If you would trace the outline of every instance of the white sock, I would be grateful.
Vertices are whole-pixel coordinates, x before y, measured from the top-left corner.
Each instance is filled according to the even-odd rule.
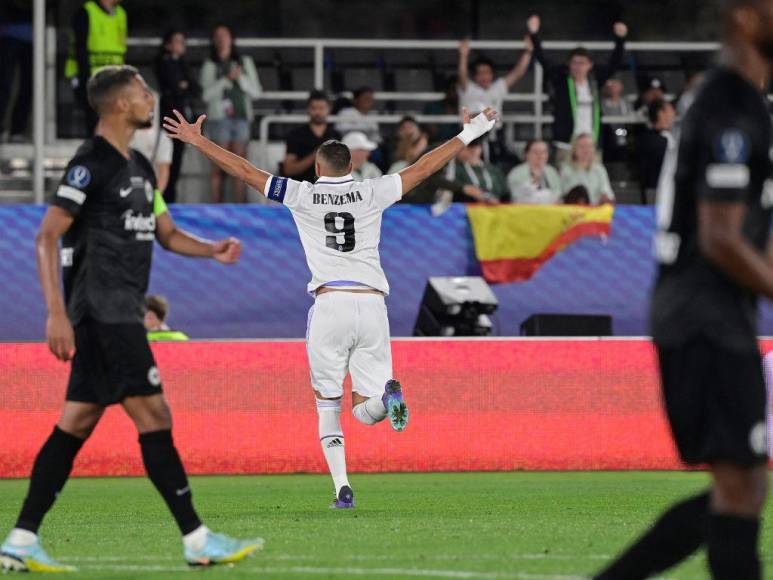
[[[364,424],[371,425],[378,423],[386,418],[387,411],[382,401],[381,396],[372,397],[361,403],[353,407],[352,412],[355,418]]]
[[[333,480],[336,497],[341,488],[345,485],[350,486],[347,476],[346,469],[344,438],[340,422],[341,406],[341,400],[323,400],[317,399],[317,406],[319,421],[319,434],[321,446]]]
[[[183,544],[186,549],[197,551],[203,549],[206,543],[207,534],[210,530],[204,525],[200,525],[197,529],[183,536]]]
[[[18,546],[28,546],[34,544],[38,539],[38,535],[30,531],[18,528],[13,528],[9,534],[7,540],[11,545]]]

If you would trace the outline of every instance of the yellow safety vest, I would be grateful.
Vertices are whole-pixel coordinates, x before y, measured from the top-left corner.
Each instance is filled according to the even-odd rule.
[[[118,4],[114,9],[114,14],[108,14],[101,8],[95,0],[90,0],[83,5],[89,17],[89,30],[87,45],[90,67],[89,75],[93,75],[100,67],[124,64],[124,58],[127,48],[126,41],[128,28],[126,11]],[[78,75],[78,63],[75,56],[75,37],[71,35],[70,50],[65,66],[65,77],[69,79]]]

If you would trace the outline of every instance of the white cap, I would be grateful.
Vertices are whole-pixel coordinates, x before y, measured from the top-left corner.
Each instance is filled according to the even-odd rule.
[[[342,141],[350,150],[362,150],[371,151],[375,150],[378,146],[377,144],[369,140],[363,132],[357,131],[347,133],[343,138]]]

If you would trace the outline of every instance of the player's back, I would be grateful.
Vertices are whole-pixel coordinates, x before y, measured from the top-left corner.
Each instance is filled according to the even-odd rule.
[[[312,277],[307,290],[311,292],[324,285],[366,286],[388,294],[389,287],[380,264],[379,246],[383,211],[402,196],[402,183],[399,175],[391,175],[363,181],[353,181],[351,174],[339,177],[320,177],[316,183],[294,181],[286,178],[274,177],[267,183],[267,196],[286,205],[291,211],[298,228]]]
[[[742,233],[761,252],[765,252],[770,226],[770,207],[773,196],[770,155],[771,139],[770,117],[761,93],[735,72],[719,68],[710,74],[683,122],[677,146],[669,150],[663,165],[658,190],[656,253],[660,264],[652,305],[652,332],[656,342],[663,345],[678,345],[691,338],[700,335],[734,348],[756,348],[756,296],[731,278],[703,254],[700,247],[698,224],[698,209],[700,202],[745,203],[747,210]]]

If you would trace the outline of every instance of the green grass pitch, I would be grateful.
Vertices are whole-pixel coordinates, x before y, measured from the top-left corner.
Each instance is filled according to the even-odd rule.
[[[670,503],[706,487],[707,477],[704,473],[495,473],[355,475],[351,478],[359,507],[345,512],[327,509],[333,495],[328,476],[192,477],[195,501],[206,523],[215,530],[242,537],[261,536],[268,541],[264,551],[234,567],[191,572],[183,563],[180,538],[169,514],[149,482],[143,478],[72,479],[41,529],[45,546],[53,556],[81,568],[72,578],[171,578],[186,574],[205,574],[206,579],[246,577],[279,578],[431,578],[559,580],[584,577],[603,565]],[[10,528],[26,490],[27,481],[0,480],[0,527]],[[773,509],[769,505],[761,543],[767,578],[773,578]],[[695,579],[708,577],[702,553],[668,574],[668,578]]]

